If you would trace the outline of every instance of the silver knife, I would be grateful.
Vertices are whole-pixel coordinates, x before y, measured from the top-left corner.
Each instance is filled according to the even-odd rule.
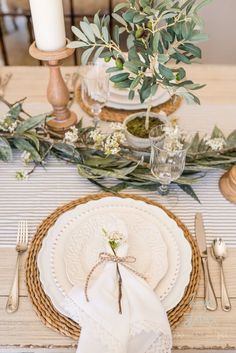
[[[207,309],[211,311],[215,311],[216,310],[218,305],[215,293],[213,287],[210,275],[208,263],[208,258],[206,240],[205,232],[202,214],[200,213],[196,213],[195,220],[195,228],[197,241],[199,249],[202,262],[204,277],[204,291],[205,305]]]

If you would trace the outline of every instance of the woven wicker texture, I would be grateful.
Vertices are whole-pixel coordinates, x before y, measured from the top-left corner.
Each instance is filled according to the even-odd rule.
[[[104,107],[100,115],[100,119],[105,121],[118,122],[122,123],[125,119],[125,118],[131,114],[135,113],[139,110],[123,110],[119,109],[119,110],[107,107]],[[161,111],[165,112],[167,116],[173,113],[180,107],[182,100],[182,98],[178,96],[174,96],[166,102],[157,106],[152,108],[151,112],[157,113]],[[84,111],[89,115],[92,116],[92,114],[90,110],[84,103],[81,97],[81,92],[80,87],[78,87],[75,94],[75,99],[82,109]]]
[[[40,282],[39,273],[37,266],[37,256],[42,244],[43,239],[47,234],[48,231],[62,214],[75,207],[93,200],[97,200],[106,197],[114,196],[114,194],[108,193],[100,193],[78,199],[58,208],[41,223],[33,239],[30,247],[26,264],[26,280],[29,296],[32,302],[34,309],[45,325],[65,335],[75,339],[78,339],[80,335],[80,326],[56,311],[47,295],[45,293]],[[171,212],[158,203],[137,195],[133,195],[122,193],[117,195],[122,198],[131,198],[135,200],[140,200],[152,205],[162,208],[182,229],[186,238],[190,244],[192,249],[192,270],[189,283],[182,299],[177,306],[168,312],[168,317],[171,327],[173,328],[178,325],[186,312],[190,310],[194,298],[198,287],[200,270],[200,259],[198,250],[195,241],[184,224]]]

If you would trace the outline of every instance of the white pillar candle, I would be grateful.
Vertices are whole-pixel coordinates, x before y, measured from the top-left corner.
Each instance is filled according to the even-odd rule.
[[[35,37],[36,43],[37,48],[43,51],[54,51],[65,47],[66,43],[65,26],[62,0],[30,0],[30,5],[33,23]]]

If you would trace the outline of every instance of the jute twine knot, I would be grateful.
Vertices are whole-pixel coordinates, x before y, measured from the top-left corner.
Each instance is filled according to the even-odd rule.
[[[99,259],[97,263],[93,266],[88,275],[86,279],[84,293],[85,291],[85,295],[87,302],[89,302],[88,293],[88,287],[90,279],[92,275],[96,269],[98,267],[102,264],[106,262],[111,262],[122,265],[124,267],[132,272],[136,275],[145,280],[146,280],[146,277],[134,269],[127,265],[127,264],[131,264],[136,262],[136,258],[133,256],[126,256],[122,257],[105,252],[101,252],[99,255]]]

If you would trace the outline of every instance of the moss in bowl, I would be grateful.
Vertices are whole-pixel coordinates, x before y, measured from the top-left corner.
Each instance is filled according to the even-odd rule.
[[[149,128],[147,131],[145,127],[145,122],[146,116],[138,116],[140,117],[135,117],[135,118],[127,122],[127,131],[133,135],[142,138],[148,138],[150,133],[151,129],[157,126],[159,126],[163,124],[163,120],[162,122],[159,118],[153,117],[149,117]]]

